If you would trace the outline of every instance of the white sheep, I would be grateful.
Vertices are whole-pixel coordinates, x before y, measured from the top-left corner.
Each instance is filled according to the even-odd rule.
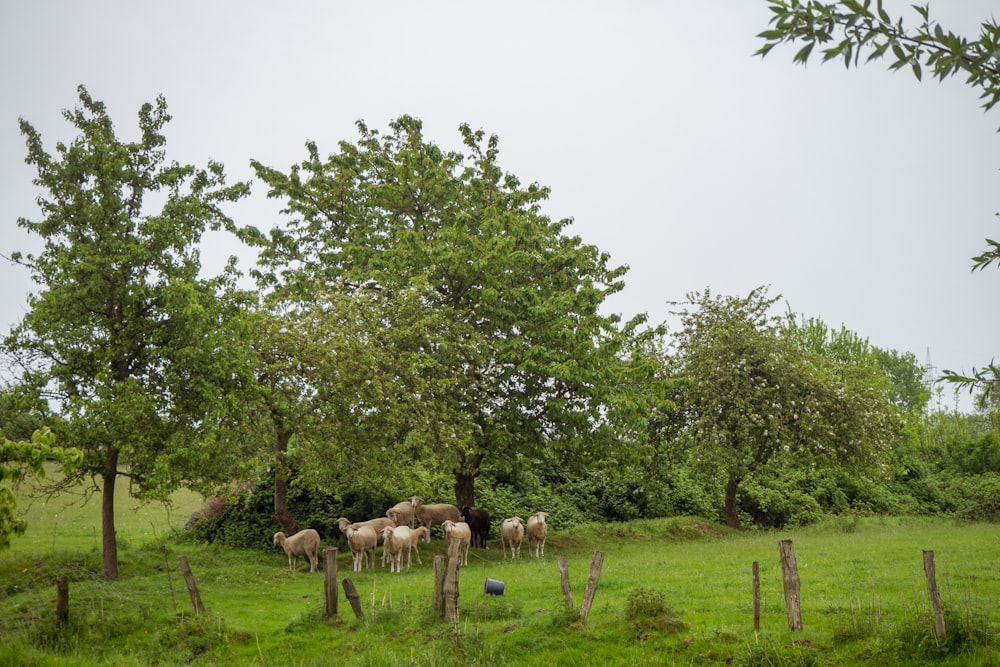
[[[394,535],[402,540],[407,550],[407,567],[410,567],[412,554],[415,550],[418,564],[422,564],[419,552],[418,542],[422,538],[426,543],[431,541],[429,528],[425,526],[413,529],[403,526],[398,526],[394,531]]]
[[[383,567],[387,560],[390,566],[390,572],[401,572],[402,554],[408,540],[408,535],[404,538],[403,531],[409,531],[409,528],[405,526],[389,527],[384,528],[381,535],[383,542]]]
[[[299,557],[305,556],[310,562],[310,572],[316,572],[318,563],[318,552],[320,537],[317,531],[313,529],[304,529],[289,537],[283,532],[276,532],[273,537],[273,546],[281,545],[287,555],[290,569],[296,570]]]
[[[448,520],[452,521],[456,523],[462,522],[462,518],[459,508],[454,505],[445,503],[426,505],[422,505],[422,499],[418,496],[413,496],[409,499],[412,504],[415,516],[422,526],[426,526],[430,528],[434,525],[439,525]]]
[[[386,516],[390,519],[398,526],[407,525],[410,529],[414,528],[414,508],[412,503],[409,499],[398,503],[386,511]]]
[[[461,565],[468,565],[468,553],[471,542],[471,530],[467,523],[463,522],[456,522],[449,520],[445,520],[441,525],[446,541],[450,542],[451,538],[459,538],[461,547],[460,551]]]
[[[529,552],[540,558],[544,555],[544,549],[547,532],[547,527],[546,518],[549,516],[547,512],[539,511],[531,515],[528,520],[526,530],[529,541]]]
[[[348,526],[353,526],[357,528],[365,526],[370,526],[381,538],[381,534],[385,527],[395,527],[396,525],[392,520],[387,517],[381,517],[359,522],[350,522],[347,518],[341,517],[336,522],[341,531],[345,533]]]
[[[511,558],[519,557],[524,534],[524,529],[523,520],[519,517],[515,516],[504,520],[501,525],[501,537],[503,552],[503,557],[506,558],[506,549],[508,545],[511,550]]]
[[[353,557],[353,570],[357,572],[361,571],[366,561],[369,568],[374,567],[374,555],[378,540],[378,536],[374,528],[369,525],[362,526],[348,525],[344,531]]]

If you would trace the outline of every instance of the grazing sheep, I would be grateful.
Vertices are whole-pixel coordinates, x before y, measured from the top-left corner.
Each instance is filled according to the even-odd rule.
[[[369,568],[374,567],[375,550],[378,540],[378,536],[374,528],[369,525],[357,527],[353,524],[347,526],[344,532],[347,537],[353,560],[353,571],[358,572],[362,570],[365,562]]]
[[[490,524],[491,520],[489,512],[484,509],[474,508],[465,506],[461,508],[460,512],[465,521],[469,526],[472,533],[472,547],[486,549],[491,525]]]
[[[456,522],[449,520],[445,520],[441,525],[446,541],[450,542],[451,538],[459,538],[461,543],[460,556],[462,565],[468,565],[468,553],[471,540],[471,531],[468,525],[464,522]]]
[[[547,532],[547,528],[546,517],[550,516],[545,512],[539,511],[531,515],[528,520],[526,530],[529,541],[529,552],[540,558],[544,555],[544,549]]]
[[[524,529],[523,520],[519,517],[515,516],[504,520],[501,525],[501,538],[503,553],[503,557],[506,558],[506,549],[509,544],[511,551],[511,558],[519,557],[524,534]]]
[[[426,526],[431,529],[434,525],[441,525],[444,521],[449,520],[457,523],[462,521],[462,517],[458,507],[446,503],[427,505],[423,505],[421,497],[413,496],[409,499],[413,507],[416,518],[422,526]]]
[[[273,537],[273,546],[281,545],[286,553],[291,571],[296,570],[299,557],[305,556],[310,562],[310,572],[316,572],[318,563],[318,549],[320,541],[320,537],[317,531],[313,529],[304,529],[289,537],[283,532],[276,532]]]
[[[414,508],[411,500],[406,500],[398,503],[386,511],[386,516],[393,521],[395,525],[400,526],[405,525],[412,529],[414,528]]]

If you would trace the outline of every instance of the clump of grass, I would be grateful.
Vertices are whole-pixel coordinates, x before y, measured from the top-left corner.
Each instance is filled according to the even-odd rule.
[[[687,629],[688,625],[681,619],[681,615],[666,605],[665,595],[660,591],[647,587],[639,587],[630,591],[627,598],[626,609],[626,617],[632,629],[641,635],[653,631],[673,633]]]
[[[819,664],[819,658],[815,650],[806,645],[794,644],[788,647],[780,646],[770,641],[760,641],[748,646],[745,654],[736,656],[732,663],[738,667],[814,667]]]

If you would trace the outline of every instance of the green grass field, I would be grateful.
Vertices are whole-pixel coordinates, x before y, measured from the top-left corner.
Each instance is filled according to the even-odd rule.
[[[364,617],[357,620],[341,591],[337,618],[324,618],[324,575],[289,571],[284,553],[276,548],[243,551],[177,541],[176,535],[201,498],[179,492],[169,513],[159,505],[137,506],[124,489],[118,503],[121,579],[113,583],[101,580],[98,497],[83,505],[59,499],[27,506],[28,532],[0,557],[0,665],[589,665],[1000,665],[994,614],[1000,593],[1000,526],[925,519],[845,519],[792,531],[738,534],[688,518],[584,526],[550,534],[544,559],[530,558],[525,547],[520,562],[503,561],[497,541],[487,550],[473,550],[460,575],[460,620],[453,624],[433,614],[433,556],[445,553],[441,538],[420,546],[423,563],[397,575],[379,567],[355,573],[341,544],[337,575],[351,579],[360,594]],[[595,603],[585,624],[565,610],[556,558],[567,557],[575,607],[580,605],[593,552],[605,552]],[[787,630],[778,540],[792,539],[801,582],[802,631]],[[936,640],[922,557],[923,549],[934,549],[937,578],[946,609],[947,636]],[[187,555],[207,612],[195,617],[177,561]],[[55,578],[70,580],[70,620],[60,625],[55,614]],[[761,628],[753,631],[751,574],[753,562],[760,563]],[[503,596],[483,596],[486,577],[505,582]]]

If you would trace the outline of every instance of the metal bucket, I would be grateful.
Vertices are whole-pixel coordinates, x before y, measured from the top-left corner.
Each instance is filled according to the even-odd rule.
[[[485,580],[484,594],[489,595],[503,595],[504,591],[504,582],[488,578]]]

